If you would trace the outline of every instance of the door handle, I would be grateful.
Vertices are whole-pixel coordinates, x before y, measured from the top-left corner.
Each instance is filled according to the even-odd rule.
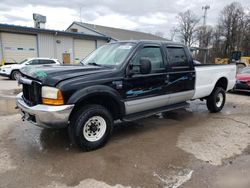
[[[191,81],[194,77],[195,79],[195,74],[193,72],[189,73],[189,76],[188,76]]]
[[[169,80],[169,74],[166,75],[166,80]]]
[[[169,75],[167,74],[166,76],[165,83],[168,84],[169,82]]]

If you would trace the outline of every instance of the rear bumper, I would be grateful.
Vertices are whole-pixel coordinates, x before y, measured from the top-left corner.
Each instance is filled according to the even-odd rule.
[[[74,105],[66,105],[56,106],[42,105],[28,106],[25,102],[22,97],[22,93],[21,93],[16,96],[16,103],[19,110],[20,108],[20,112],[22,116],[22,119],[28,121],[34,125],[46,128],[64,128],[68,126],[69,121],[69,117],[73,109]]]

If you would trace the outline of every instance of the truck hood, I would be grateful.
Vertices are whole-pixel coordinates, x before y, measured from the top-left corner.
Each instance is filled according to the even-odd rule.
[[[91,66],[77,66],[73,65],[69,66],[56,66],[44,65],[42,66],[28,66],[21,69],[21,73],[25,76],[32,79],[36,80],[42,83],[43,85],[54,86],[60,82],[68,79],[92,74],[96,74],[102,72],[109,71],[111,70],[103,67]]]

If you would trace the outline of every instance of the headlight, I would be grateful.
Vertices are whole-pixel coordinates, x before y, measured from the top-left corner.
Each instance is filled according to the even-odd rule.
[[[62,93],[58,88],[51,87],[45,86],[43,86],[42,89],[42,102],[43,104],[52,105],[63,105],[64,103],[64,101]]]

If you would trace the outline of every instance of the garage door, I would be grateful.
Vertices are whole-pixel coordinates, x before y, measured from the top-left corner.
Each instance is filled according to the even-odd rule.
[[[85,40],[75,39],[74,42],[74,59],[77,60],[75,61],[80,60],[84,58],[94,50],[96,49],[95,41],[93,40]]]
[[[3,48],[3,56],[6,62],[9,63],[13,63],[22,61],[24,59],[32,57],[37,57],[37,47],[36,36],[34,35],[17,34],[7,33],[1,33],[2,42]]]
[[[97,43],[97,47],[99,47],[105,44],[107,44],[107,41],[103,40],[98,40]]]

